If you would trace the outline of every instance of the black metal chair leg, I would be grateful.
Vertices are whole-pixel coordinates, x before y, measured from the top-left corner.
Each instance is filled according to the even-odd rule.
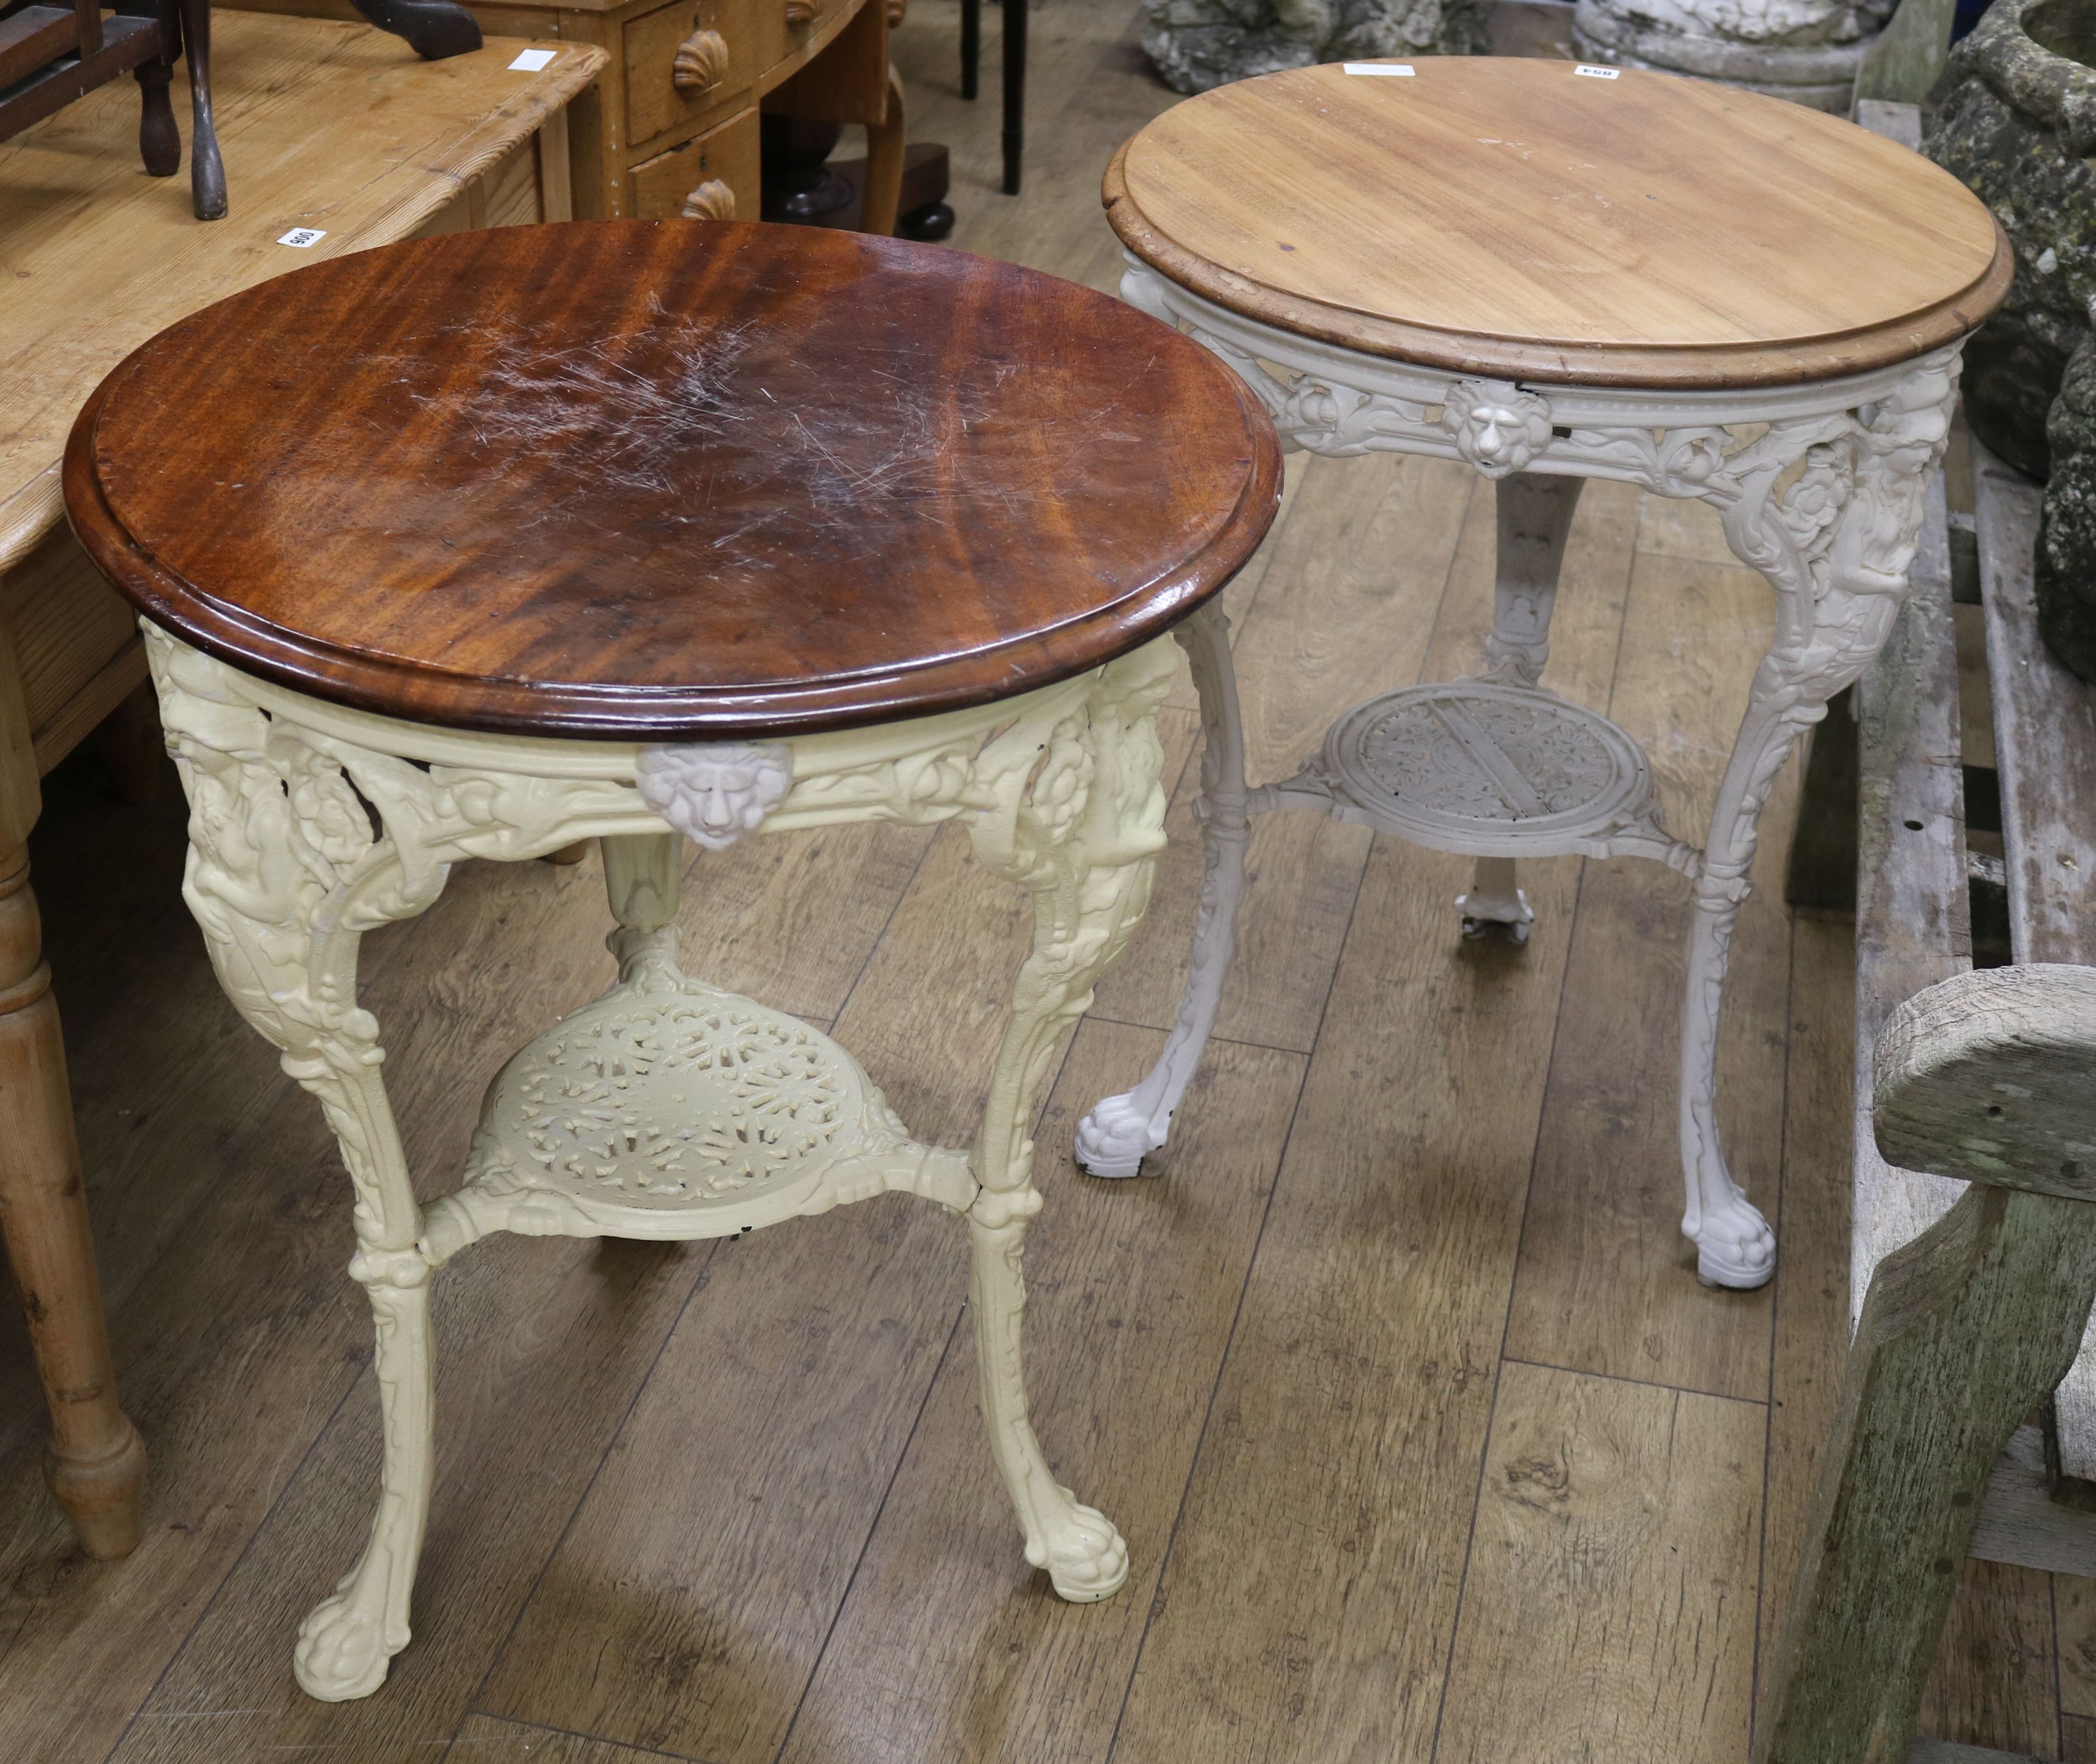
[[[199,220],[223,219],[228,212],[226,183],[213,122],[210,82],[210,0],[181,0],[183,52],[187,61],[192,93],[191,172],[194,212]]]
[[[1003,194],[1016,196],[1020,189],[1024,116],[1025,62],[1027,49],[1028,0],[1003,0],[1003,108],[1002,112]]]
[[[979,90],[981,0],[961,0],[960,33],[961,81],[960,94],[964,100],[975,100]]]

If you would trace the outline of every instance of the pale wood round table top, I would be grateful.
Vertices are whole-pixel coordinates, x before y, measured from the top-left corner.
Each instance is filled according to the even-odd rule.
[[[1987,207],[1947,172],[1893,142],[1820,111],[1724,86],[1631,69],[1601,78],[1556,60],[1423,57],[1408,76],[1351,73],[1333,63],[1241,81],[1175,106],[1126,143],[1107,173],[1103,194],[1114,228],[1131,251],[1177,284],[1262,323],[1371,354],[1463,372],[1535,380],[1672,389],[1786,384],[1854,373],[1913,357],[1969,333],[2001,301],[2014,271],[2011,247]]]

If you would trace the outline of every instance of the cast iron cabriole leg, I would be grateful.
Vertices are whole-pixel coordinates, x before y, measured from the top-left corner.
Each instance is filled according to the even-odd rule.
[[[1156,853],[1164,846],[1162,757],[1154,719],[1172,678],[1168,654],[1151,645],[1104,669],[1084,711],[1057,724],[1043,751],[1029,729],[993,744],[980,770],[1023,767],[1030,778],[1015,814],[986,814],[970,825],[976,854],[988,869],[1024,887],[1034,899],[1035,945],[1016,981],[1013,1014],[1002,1042],[974,1164],[980,1190],[969,1214],[972,1251],[971,1289],[982,1406],[993,1455],[1016,1508],[1029,1563],[1046,1570],[1059,1595],[1077,1603],[1110,1597],[1128,1576],[1127,1549],[1112,1524],[1058,1482],[1028,1421],[1020,1355],[1024,1290],[1020,1261],[1026,1225],[1042,1203],[1030,1177],[1035,1147],[1030,1133],[1037,1091],[1063,1033],[1090,1006],[1093,986],[1124,947],[1146,910]]]
[[[1549,631],[1563,555],[1584,479],[1568,474],[1516,473],[1499,479],[1496,488],[1497,535],[1494,629],[1487,643],[1488,679],[1505,683],[1535,688],[1548,661]],[[1515,945],[1526,944],[1534,915],[1510,858],[1479,858],[1471,889],[1456,902],[1465,939],[1481,939],[1496,925]]]
[[[1718,790],[1693,897],[1682,1027],[1679,1137],[1687,1190],[1683,1230],[1697,1246],[1697,1275],[1710,1285],[1750,1289],[1765,1283],[1775,1272],[1775,1236],[1730,1174],[1718,1135],[1715,1098],[1719,1020],[1732,935],[1747,894],[1762,810],[1797,736],[1823,717],[1828,700],[1858,676],[1883,647],[1904,596],[1919,529],[1927,477],[1941,456],[1954,395],[1958,363],[1952,351],[1923,357],[1883,401],[1840,417],[1780,421],[1727,462],[1737,487],[1719,505],[1731,548],[1770,580],[1777,598],[1775,639],[1754,677],[1749,702]],[[1779,482],[1801,463],[1802,471],[1778,490]]]
[[[1156,1064],[1133,1091],[1104,1098],[1080,1122],[1075,1141],[1076,1161],[1090,1174],[1104,1177],[1134,1177],[1146,1155],[1164,1146],[1172,1117],[1201,1059],[1217,1015],[1221,992],[1234,950],[1234,925],[1243,891],[1249,833],[1241,718],[1229,642],[1229,623],[1219,602],[1212,600],[1173,633],[1188,654],[1202,710],[1203,732],[1202,790],[1194,805],[1203,836],[1204,871],[1190,973],[1177,1021]]]

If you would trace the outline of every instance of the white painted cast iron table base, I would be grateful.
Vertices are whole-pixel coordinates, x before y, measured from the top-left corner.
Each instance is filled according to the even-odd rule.
[[[894,1190],[923,1195],[967,1218],[982,1407],[992,1452],[1016,1508],[1027,1557],[1069,1600],[1110,1597],[1127,1578],[1127,1552],[1113,1525],[1055,1481],[1028,1423],[1020,1360],[1023,1236],[1041,1199],[1031,1179],[1033,1106],[1053,1050],[1142,919],[1164,831],[1156,715],[1173,668],[1161,640],[1073,679],[984,708],[766,744],[675,747],[465,733],[408,723],[330,705],[242,674],[145,623],[164,727],[192,807],[185,893],[228,995],[325,1111],[353,1183],[357,1249],[349,1268],[372,1303],[385,1439],[382,1495],[363,1557],[302,1625],[294,1664],[303,1688],[330,1701],[369,1694],[409,1638],[409,1601],[431,1494],[434,1418],[429,1279],[450,1257],[490,1232],[681,1239],[726,1236]],[[793,1019],[681,974],[674,923],[686,835],[716,849],[746,833],[876,820],[920,825],[953,819],[967,826],[980,861],[1031,893],[1036,919],[977,1142],[971,1153],[916,1142],[844,1049]],[[603,840],[618,984],[513,1056],[490,1087],[461,1188],[419,1207],[382,1080],[379,1024],[356,1000],[360,935],[429,908],[461,858],[530,859],[589,836]]]
[[[1080,1125],[1077,1157],[1092,1174],[1128,1177],[1165,1137],[1212,1024],[1232,950],[1250,814],[1284,806],[1309,808],[1479,860],[1474,888],[1457,902],[1466,937],[1498,925],[1523,942],[1533,914],[1515,879],[1515,858],[1568,854],[1653,858],[1690,877],[1694,904],[1682,1020],[1679,1121],[1687,1199],[1683,1225],[1706,1283],[1750,1289],[1774,1273],[1774,1234],[1728,1172],[1714,1116],[1717,1034],[1731,935],[1748,889],[1762,806],[1795,739],[1866,668],[1885,641],[1906,591],[1928,476],[1941,457],[1954,398],[1958,347],[1838,381],[1741,391],[1674,391],[1502,383],[1370,356],[1262,325],[1207,302],[1129,256],[1120,292],[1132,304],[1181,328],[1234,365],[1273,414],[1285,447],[1335,458],[1384,451],[1464,460],[1498,485],[1496,620],[1481,677],[1382,695],[1338,719],[1317,754],[1290,779],[1248,790],[1226,623],[1214,603],[1181,628],[1203,707],[1205,869],[1188,990],[1159,1063],[1133,1091],[1102,1101]],[[1716,507],[1732,551],[1768,579],[1776,597],[1775,638],[1759,666],[1700,851],[1665,828],[1645,758],[1627,733],[1540,685],[1562,549],[1583,478],[1609,478]]]

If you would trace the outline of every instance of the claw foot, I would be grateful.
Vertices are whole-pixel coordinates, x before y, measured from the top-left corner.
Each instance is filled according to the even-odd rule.
[[[1033,1566],[1047,1568],[1055,1592],[1065,1600],[1077,1603],[1096,1602],[1110,1597],[1123,1587],[1129,1573],[1126,1546],[1114,1525],[1097,1511],[1076,1502],[1067,1489],[1063,1491],[1072,1504],[1048,1544],[1028,1546],[1026,1556]]]
[[[1137,1177],[1144,1155],[1163,1146],[1169,1128],[1169,1115],[1156,1124],[1137,1108],[1130,1092],[1103,1099],[1079,1124],[1075,1137],[1075,1156],[1081,1168],[1094,1177],[1121,1178]]]
[[[1517,947],[1526,945],[1535,915],[1525,890],[1516,887],[1509,893],[1480,887],[1458,897],[1455,904],[1461,919],[1461,935],[1465,941],[1480,941],[1496,929]]]
[[[387,1646],[379,1617],[355,1604],[353,1593],[345,1591],[322,1602],[309,1613],[300,1626],[293,1666],[298,1683],[308,1695],[324,1702],[351,1701],[369,1695],[384,1682],[395,1648]]]
[[[1705,1213],[1698,1225],[1686,1232],[1697,1245],[1697,1276],[1703,1285],[1750,1290],[1767,1283],[1775,1271],[1776,1248],[1774,1233],[1760,1212],[1741,1196],[1721,1209]]]

